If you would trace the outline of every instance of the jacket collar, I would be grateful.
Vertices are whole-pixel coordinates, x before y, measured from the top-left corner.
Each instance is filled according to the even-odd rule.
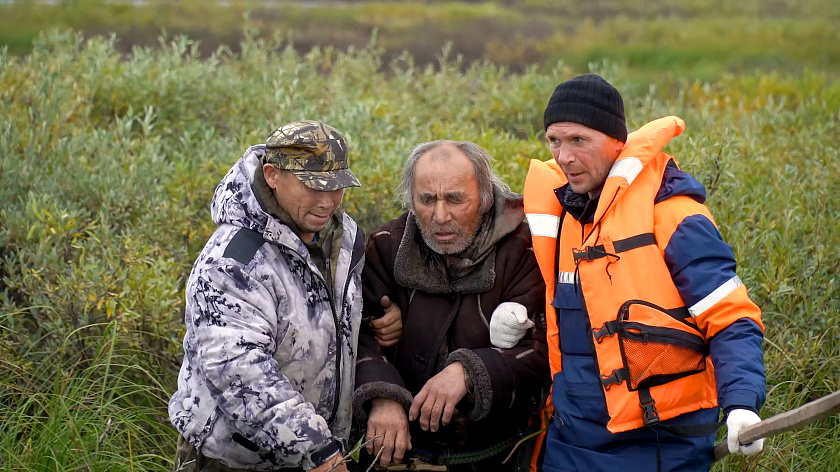
[[[591,223],[599,202],[600,192],[594,199],[589,197],[588,194],[579,194],[572,191],[568,184],[554,190],[555,195],[562,207],[577,220],[583,223]]]
[[[645,167],[656,161],[662,150],[673,138],[681,134],[685,129],[685,124],[683,120],[675,116],[667,116],[648,123],[629,135],[624,148],[612,166],[602,189],[598,204],[593,217],[593,222],[598,223],[604,216],[625,193]]]

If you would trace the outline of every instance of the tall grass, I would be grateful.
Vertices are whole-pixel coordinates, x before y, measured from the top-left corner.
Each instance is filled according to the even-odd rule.
[[[250,29],[237,54],[224,47],[204,57],[193,40],[180,36],[162,38],[158,48],[134,48],[128,56],[117,50],[118,38],[83,39],[81,32],[55,31],[39,37],[27,56],[0,52],[0,242],[0,465],[3,470],[163,470],[170,466],[176,438],[166,419],[166,402],[174,387],[183,331],[182,296],[189,267],[213,229],[208,210],[214,186],[248,145],[262,142],[274,127],[297,118],[320,119],[347,133],[352,166],[363,186],[346,193],[344,207],[368,231],[400,212],[394,190],[403,160],[417,143],[439,138],[466,139],[483,145],[496,157],[494,168],[514,189],[521,190],[529,160],[551,157],[542,139],[541,112],[554,86],[579,70],[560,61],[515,72],[487,62],[466,62],[444,47],[433,65],[420,65],[408,53],[389,61],[377,44],[343,51],[326,46],[301,53],[281,39],[264,39]],[[777,414],[840,388],[840,294],[837,270],[840,260],[840,146],[840,82],[818,66],[796,74],[718,71],[713,81],[677,74],[647,82],[624,62],[591,62],[586,69],[602,74],[624,93],[630,129],[665,114],[684,117],[689,129],[668,146],[681,165],[708,186],[710,207],[739,261],[739,273],[763,311],[767,332],[765,348],[769,396],[762,416]],[[840,420],[835,417],[794,433],[771,439],[759,457],[727,459],[714,470],[840,471]]]
[[[165,403],[168,393],[157,372],[151,372],[144,367],[148,354],[117,349],[120,328],[116,321],[103,326],[104,333],[86,341],[97,344],[92,357],[67,349],[78,338],[85,338],[95,325],[70,333],[59,350],[38,353],[16,352],[18,363],[8,358],[4,359],[4,374],[0,379],[0,467],[7,471],[66,471],[70,470],[115,471],[155,471],[170,470],[171,458],[154,450],[171,440],[172,434],[161,413],[161,404]],[[44,359],[38,363],[25,362],[33,354]]]

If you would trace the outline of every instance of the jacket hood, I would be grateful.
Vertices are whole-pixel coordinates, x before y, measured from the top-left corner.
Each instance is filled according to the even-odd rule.
[[[688,195],[699,201],[698,197],[705,201],[705,191],[700,183],[678,169],[672,157],[662,152],[663,148],[675,137],[680,135],[685,129],[685,123],[681,118],[674,116],[667,116],[648,123],[629,135],[626,145],[611,168],[601,193],[600,199],[592,221],[600,221],[615,201],[620,198],[631,186],[634,180],[644,171],[660,172],[663,176],[662,185],[654,200],[661,201],[672,196],[681,195]]]
[[[692,176],[678,168],[673,160],[667,166],[663,175],[662,184],[655,198],[655,204],[672,197],[677,196],[687,196],[702,204],[706,199],[706,192],[704,186]]]
[[[261,159],[265,153],[265,144],[251,146],[238,161],[234,164],[216,188],[211,205],[211,213],[213,221],[217,224],[227,224],[251,230],[262,234],[265,240],[284,245],[295,250],[300,254],[308,254],[304,244],[291,228],[267,212],[254,186],[254,176],[257,169],[261,164]]]

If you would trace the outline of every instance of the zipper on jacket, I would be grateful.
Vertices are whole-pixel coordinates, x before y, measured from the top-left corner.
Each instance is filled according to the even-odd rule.
[[[335,357],[336,373],[335,377],[336,381],[336,392],[332,409],[329,417],[327,420],[328,425],[334,422],[337,412],[341,390],[341,358],[342,348],[341,343],[342,339],[340,322],[339,317],[336,311],[334,296],[331,296],[329,302],[333,318],[335,328],[336,336]],[[328,257],[326,260],[326,268],[328,273],[331,274],[331,262]],[[341,295],[347,295],[346,292]],[[328,289],[328,297],[330,292]]]
[[[706,347],[705,343],[701,337],[684,331],[664,327],[644,325],[640,323],[627,321],[622,323],[620,330],[622,336],[646,344],[650,342],[668,344],[680,346],[691,349],[702,354],[706,352]]]
[[[333,315],[336,331],[336,393],[332,410],[329,419],[327,420],[328,424],[332,424],[335,419],[340,402],[341,390],[341,357],[342,347],[340,342],[341,338],[341,331],[340,320],[336,312],[332,299],[330,305]],[[349,268],[342,293],[342,300],[345,300],[349,289],[349,285],[352,278],[352,274],[361,262],[361,258],[354,266]],[[329,259],[326,263],[329,271]],[[351,260],[352,262],[353,251],[351,249]],[[357,227],[355,231],[361,231]]]
[[[327,288],[328,301],[333,317],[336,341],[335,352],[335,357],[336,369],[335,373],[336,385],[336,389],[333,406],[330,415],[326,420],[329,426],[334,422],[338,408],[341,391],[341,355],[342,351],[341,346],[341,334],[340,321],[335,309],[334,300],[334,296],[330,296],[330,292]],[[352,271],[352,268],[348,273],[346,284],[342,295],[346,296]],[[304,262],[307,260],[297,251],[289,247],[286,248],[298,257]],[[326,280],[319,270],[314,272],[316,276],[320,278],[326,287]],[[326,258],[326,267],[327,271],[331,271],[330,260]]]

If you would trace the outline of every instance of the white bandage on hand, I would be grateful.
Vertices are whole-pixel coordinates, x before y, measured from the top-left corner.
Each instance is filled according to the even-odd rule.
[[[528,317],[527,309],[523,305],[513,302],[505,302],[497,306],[492,315],[489,326],[491,344],[496,347],[507,349],[514,347],[525,334],[530,329],[534,327],[534,323]]]
[[[760,417],[752,411],[744,409],[735,409],[730,411],[727,417],[726,422],[728,432],[727,435],[727,444],[729,452],[733,454],[751,455],[760,452],[763,448],[764,439],[759,439],[747,445],[741,445],[738,438],[740,434],[744,429],[761,421]]]

